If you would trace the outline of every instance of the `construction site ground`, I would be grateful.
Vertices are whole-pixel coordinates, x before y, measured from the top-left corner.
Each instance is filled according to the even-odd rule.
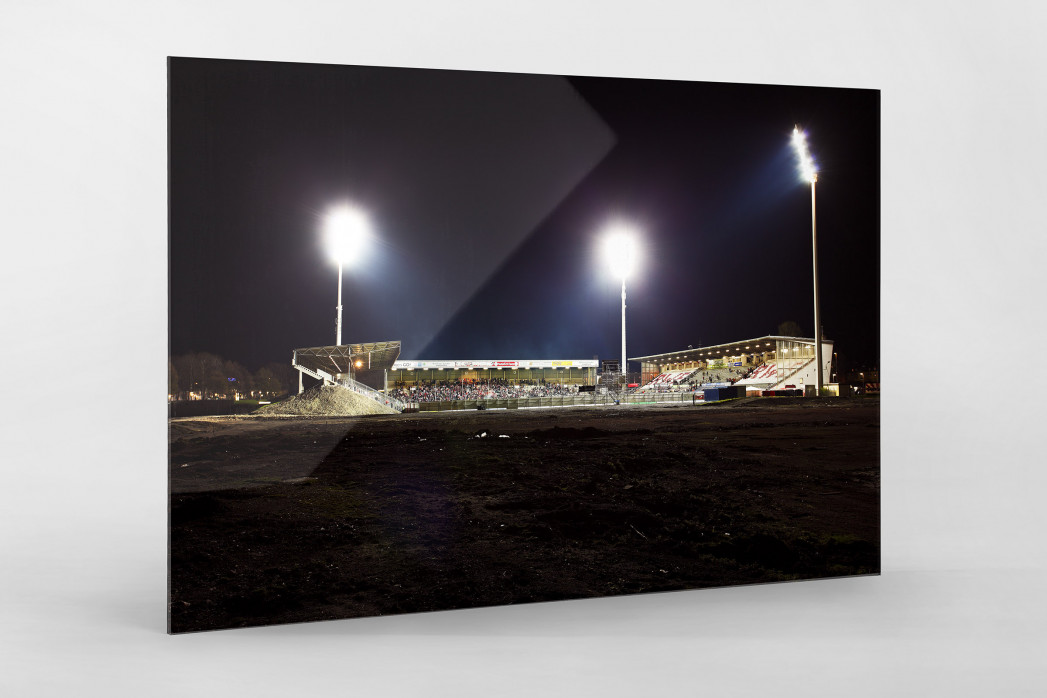
[[[248,416],[175,419],[170,421],[170,628],[178,632],[624,594],[879,573],[880,554],[879,399],[749,398],[716,405],[635,406],[428,413],[361,416]]]

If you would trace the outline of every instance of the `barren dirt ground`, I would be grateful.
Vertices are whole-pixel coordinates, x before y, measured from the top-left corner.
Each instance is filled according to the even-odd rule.
[[[764,398],[704,406],[577,408],[455,412],[349,418],[203,418],[170,420],[171,539],[170,628],[175,632],[836,576],[879,572],[879,400]]]

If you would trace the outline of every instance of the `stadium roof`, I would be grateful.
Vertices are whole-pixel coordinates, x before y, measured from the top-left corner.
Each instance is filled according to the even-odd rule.
[[[539,360],[524,360],[512,359],[510,360],[433,360],[421,361],[413,360],[397,361],[393,367],[397,370],[428,369],[492,369],[567,368],[595,368],[599,365],[597,360],[555,360],[551,359]]]
[[[320,369],[329,373],[350,373],[350,365],[358,359],[362,362],[360,370],[373,370],[390,369],[400,354],[400,340],[379,342],[363,343],[294,349],[294,363],[314,370]]]
[[[640,357],[630,357],[628,361],[634,361],[660,363],[679,363],[706,360],[712,357],[732,356],[761,351],[773,350],[778,340],[814,344],[814,338],[793,337],[769,335],[762,337],[716,345],[687,349]],[[832,340],[822,337],[823,344],[832,344]]]

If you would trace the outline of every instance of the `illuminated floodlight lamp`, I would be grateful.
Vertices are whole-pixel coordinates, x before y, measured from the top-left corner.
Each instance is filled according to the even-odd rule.
[[[803,181],[813,183],[817,181],[817,169],[809,150],[805,133],[795,126],[792,137],[792,143],[798,159],[799,169]]]
[[[370,225],[367,217],[361,210],[348,206],[341,206],[332,210],[325,219],[324,228],[328,251],[333,261],[339,264],[352,264],[360,258],[370,233]]]
[[[607,230],[603,239],[602,247],[603,257],[611,273],[615,279],[620,279],[622,284],[621,297],[622,320],[621,325],[621,360],[620,369],[623,376],[627,376],[628,370],[626,351],[626,280],[637,268],[639,250],[636,233],[632,227],[621,223],[615,223]]]
[[[624,281],[635,271],[637,264],[637,255],[638,251],[635,234],[632,229],[620,224],[612,227],[607,233],[603,241],[603,256],[613,277]]]

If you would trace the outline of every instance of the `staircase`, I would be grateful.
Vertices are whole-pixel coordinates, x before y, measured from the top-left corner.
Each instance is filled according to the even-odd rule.
[[[812,357],[794,370],[788,373],[779,381],[774,385],[770,389],[782,389],[787,385],[794,385],[802,389],[805,383],[814,383],[814,377],[812,376],[810,381],[805,380],[806,376],[802,374],[814,364],[815,359]]]
[[[367,397],[381,404],[394,409],[399,412],[403,412],[409,405],[393,397],[385,394],[361,383],[351,378],[345,377],[335,384],[341,387],[350,390]]]
[[[322,381],[325,386],[334,386],[353,391],[399,412],[403,412],[409,406],[400,400],[385,394],[350,378],[344,377],[337,379],[331,374],[321,369],[313,369],[297,364],[292,364],[296,370],[315,379]]]

